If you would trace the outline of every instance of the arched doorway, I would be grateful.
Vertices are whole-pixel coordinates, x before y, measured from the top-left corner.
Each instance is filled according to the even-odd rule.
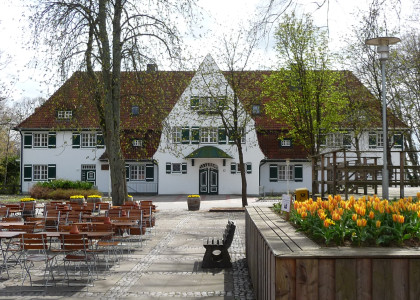
[[[199,171],[199,193],[202,194],[218,194],[218,169],[217,165],[210,163],[205,163],[200,166]]]

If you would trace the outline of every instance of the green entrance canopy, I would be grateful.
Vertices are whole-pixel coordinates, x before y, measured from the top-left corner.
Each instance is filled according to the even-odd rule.
[[[189,158],[193,159],[198,158],[228,158],[232,159],[232,157],[222,150],[216,147],[212,146],[205,146],[197,149],[191,153],[187,156],[184,158]]]

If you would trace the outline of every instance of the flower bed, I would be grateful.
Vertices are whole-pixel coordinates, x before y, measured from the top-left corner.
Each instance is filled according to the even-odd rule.
[[[328,200],[324,201],[319,198],[315,201],[311,199],[301,202],[295,201],[294,206],[290,213],[290,221],[301,231],[305,232],[308,236],[313,238],[317,241],[321,241],[328,245],[346,245],[350,244],[360,246],[370,246],[375,245],[379,246],[412,245],[417,245],[420,237],[420,202],[414,200],[410,197],[394,201],[382,200],[375,196],[366,197],[362,197],[356,200],[353,196],[348,200],[343,200],[339,195],[333,197],[329,195]]]

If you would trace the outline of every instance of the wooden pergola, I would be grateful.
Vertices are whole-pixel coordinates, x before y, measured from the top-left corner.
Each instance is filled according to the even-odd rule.
[[[368,195],[368,187],[372,187],[376,195],[377,189],[382,183],[381,177],[383,166],[377,163],[382,160],[382,151],[352,151],[345,149],[340,149],[333,151],[324,153],[312,158],[312,189],[313,193],[312,197],[320,195],[323,199],[326,193],[331,194],[344,194],[347,199],[349,193],[355,194],[359,194],[359,189],[363,188],[363,194]],[[404,186],[420,186],[420,179],[418,175],[420,171],[420,166],[406,165],[406,157],[407,151],[391,151],[391,153],[399,153],[399,165],[393,165],[389,162],[389,171],[390,177],[389,182],[389,186],[400,187],[400,197],[404,198]],[[318,194],[313,192],[318,190]]]

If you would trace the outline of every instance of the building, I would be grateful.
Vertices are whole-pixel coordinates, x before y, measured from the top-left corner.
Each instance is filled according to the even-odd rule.
[[[218,112],[222,109],[227,120],[232,119],[232,112],[236,109],[239,127],[243,128],[242,145],[249,196],[264,193],[281,193],[303,187],[311,189],[312,175],[312,165],[304,150],[290,139],[279,140],[280,132],[285,130],[283,125],[268,118],[263,111],[263,105],[269,98],[256,103],[261,88],[257,83],[272,71],[221,72],[212,57],[208,54],[196,72],[178,71],[157,71],[154,67],[145,72],[122,72],[121,107],[121,145],[126,164],[127,187],[129,193],[188,194],[241,194],[241,182],[238,148],[230,141],[229,130]],[[27,193],[35,182],[59,178],[92,182],[103,193],[109,192],[110,186],[109,168],[103,135],[100,129],[98,115],[85,72],[76,72],[39,108],[29,117],[16,127],[22,136],[21,159],[22,192]],[[326,135],[325,149],[351,145],[352,132]],[[365,144],[370,146],[373,141],[374,131],[367,131]],[[380,133],[376,132],[376,146],[380,148]],[[238,92],[235,96],[233,84]]]

